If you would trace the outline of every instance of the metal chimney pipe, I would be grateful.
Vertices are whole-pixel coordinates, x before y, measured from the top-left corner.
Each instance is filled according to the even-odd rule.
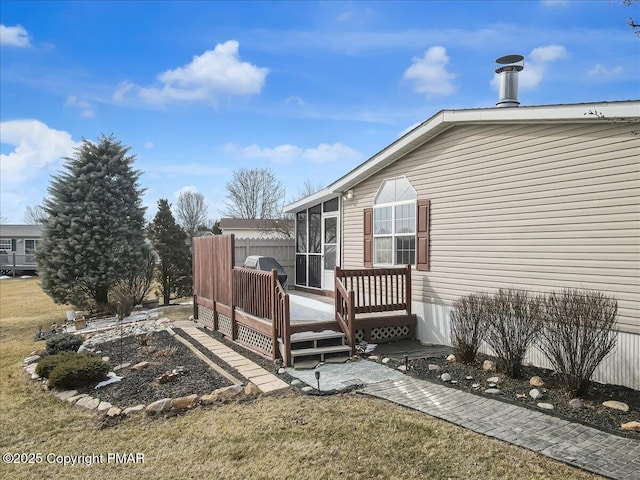
[[[515,54],[513,55],[507,55],[496,59],[495,73],[499,74],[499,99],[496,105],[498,107],[516,107],[520,105],[518,98],[518,73],[524,69],[524,56]]]

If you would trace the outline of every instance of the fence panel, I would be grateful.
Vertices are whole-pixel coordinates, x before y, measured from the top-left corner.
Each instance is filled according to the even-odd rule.
[[[295,239],[275,239],[251,238],[253,239],[243,238],[241,239],[235,238],[235,266],[242,266],[247,256],[256,255],[271,257],[275,258],[283,267],[287,275],[288,281],[288,285],[294,285],[295,263]]]

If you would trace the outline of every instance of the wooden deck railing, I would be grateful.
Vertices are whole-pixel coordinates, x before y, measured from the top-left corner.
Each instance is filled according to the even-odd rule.
[[[353,351],[355,348],[355,338],[358,325],[356,315],[361,314],[398,311],[406,311],[400,317],[411,317],[411,267],[408,265],[403,267],[393,268],[353,269],[344,270],[339,267],[335,267],[335,319],[345,334]]]

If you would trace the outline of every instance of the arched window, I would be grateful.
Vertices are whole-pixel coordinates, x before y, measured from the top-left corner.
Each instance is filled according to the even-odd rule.
[[[408,264],[415,265],[416,261],[416,213],[417,195],[415,190],[405,176],[383,180],[374,200],[373,215],[373,265],[404,265]]]

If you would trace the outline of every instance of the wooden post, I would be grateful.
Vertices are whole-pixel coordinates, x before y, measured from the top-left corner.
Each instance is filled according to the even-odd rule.
[[[348,311],[347,315],[348,319],[349,339],[352,353],[350,354],[355,355],[355,325],[354,302],[354,294],[353,290],[349,290],[348,295]]]
[[[278,343],[278,336],[276,308],[277,294],[277,285],[278,281],[277,270],[272,269],[271,273],[270,282],[269,294],[270,312],[270,316],[272,328],[272,358],[274,361],[277,357]]]
[[[231,273],[231,282],[230,280],[231,288],[231,338],[234,342],[237,338],[237,324],[235,316],[235,311],[237,299],[236,300],[235,277],[233,270]]]
[[[193,297],[193,317],[194,321],[198,320],[198,310],[197,295],[194,294]]]
[[[406,265],[405,285],[405,298],[407,315],[411,315],[412,308],[411,303],[412,299],[411,298],[411,292],[412,288],[411,283],[411,265]]]
[[[340,311],[339,305],[340,303],[340,295],[338,294],[338,290],[337,286],[339,281],[339,277],[341,269],[339,266],[335,266],[334,269],[334,318],[337,319],[337,316]]]
[[[284,301],[283,310],[283,340],[285,347],[285,351],[284,360],[286,368],[292,366],[291,352],[290,327],[290,310],[289,295],[285,293],[283,301]]]

